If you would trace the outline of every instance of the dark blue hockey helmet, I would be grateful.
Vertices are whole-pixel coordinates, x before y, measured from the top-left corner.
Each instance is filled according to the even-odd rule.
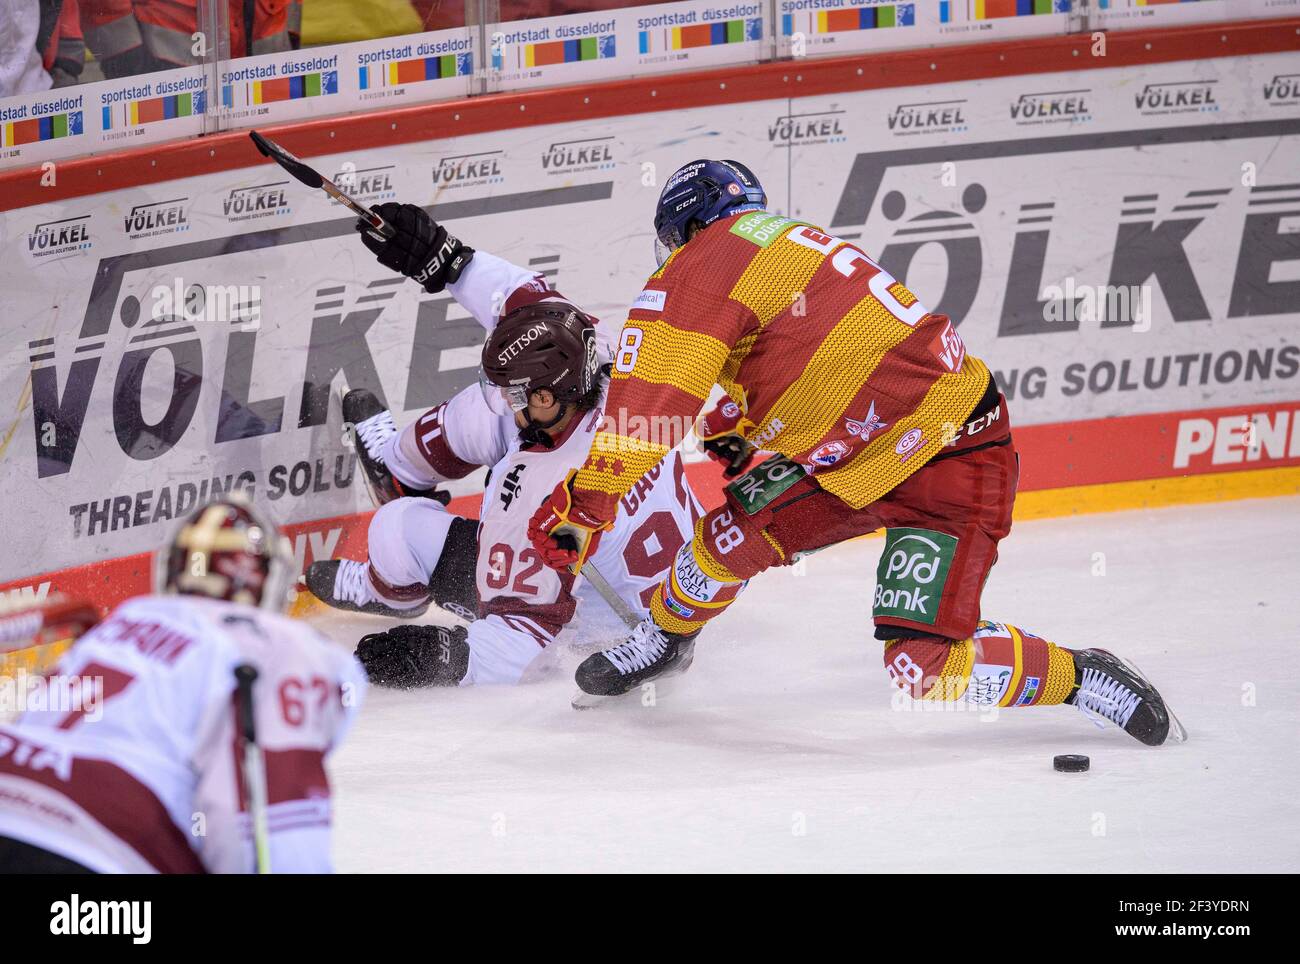
[[[691,223],[704,227],[727,215],[766,208],[766,194],[757,179],[747,167],[733,160],[695,160],[681,167],[669,178],[660,195],[654,219],[657,261],[662,264],[671,252],[687,241]]]

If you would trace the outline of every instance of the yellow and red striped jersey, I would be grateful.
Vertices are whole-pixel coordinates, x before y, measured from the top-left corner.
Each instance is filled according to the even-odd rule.
[[[683,437],[717,382],[745,412],[740,428],[751,442],[799,462],[816,475],[818,483],[857,509],[869,504],[902,482],[950,441],[984,394],[990,377],[986,364],[969,354],[949,317],[930,313],[911,292],[855,246],[812,225],[765,212],[748,212],[717,221],[672,254],[634,301],[617,344],[604,425],[574,483],[575,501],[598,518],[613,517],[617,499]]]

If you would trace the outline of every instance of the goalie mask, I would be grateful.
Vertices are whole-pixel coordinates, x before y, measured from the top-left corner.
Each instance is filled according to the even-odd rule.
[[[293,556],[287,541],[271,521],[258,511],[242,493],[231,493],[200,507],[181,526],[167,549],[158,553],[156,583],[158,593],[202,596],[283,612],[287,605],[292,576]]]
[[[503,317],[487,339],[482,354],[481,383],[490,408],[500,415],[523,412],[528,420],[521,434],[525,441],[549,446],[550,439],[544,432],[564,418],[564,406],[586,396],[598,382],[600,363],[595,327],[591,318],[566,301],[548,300],[520,306]],[[550,391],[562,408],[555,418],[545,423],[534,421],[527,413],[529,394],[543,389]]]

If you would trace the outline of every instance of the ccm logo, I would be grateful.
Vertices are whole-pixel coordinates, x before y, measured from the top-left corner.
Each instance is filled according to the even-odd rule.
[[[1276,460],[1300,457],[1300,411],[1283,411],[1270,414],[1264,413],[1227,415],[1214,420],[1199,418],[1181,419],[1178,425],[1173,464],[1173,468],[1187,468],[1194,457],[1210,453],[1209,464],[1217,465]]]

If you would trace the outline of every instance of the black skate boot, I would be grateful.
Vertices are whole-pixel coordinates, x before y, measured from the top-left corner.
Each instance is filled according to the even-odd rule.
[[[318,599],[332,607],[340,610],[401,619],[411,619],[423,615],[429,607],[428,599],[410,608],[393,608],[379,598],[369,577],[368,563],[349,560],[328,560],[314,563],[307,569],[303,580],[307,589]]]
[[[1088,649],[1073,652],[1076,669],[1076,686],[1065,702],[1075,705],[1101,728],[1106,720],[1123,729],[1137,740],[1149,746],[1160,746],[1171,734],[1176,742],[1184,742],[1187,734],[1156,690],[1135,668],[1106,650]]]
[[[342,411],[345,422],[353,426],[356,453],[361,465],[367,488],[376,507],[402,497],[429,497],[446,504],[451,496],[437,488],[426,490],[413,490],[401,484],[387,469],[381,454],[384,445],[397,431],[391,412],[384,408],[374,393],[364,389],[355,389],[347,392],[342,399]]]
[[[575,679],[580,689],[589,697],[611,697],[623,695],[644,682],[684,673],[691,665],[697,633],[689,635],[674,634],[660,629],[650,618],[643,620],[621,644],[589,657],[581,663],[576,672]],[[585,701],[581,706],[594,705]]]

